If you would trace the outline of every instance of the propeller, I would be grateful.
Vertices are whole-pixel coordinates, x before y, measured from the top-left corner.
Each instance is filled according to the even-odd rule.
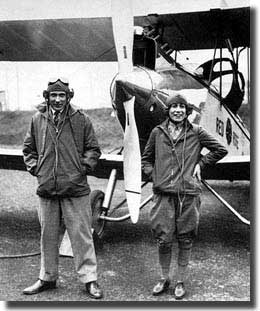
[[[123,154],[124,162],[123,166],[126,197],[131,220],[134,224],[138,221],[139,213],[139,209],[141,201],[141,157],[138,133],[135,119],[134,110],[135,96],[126,93],[127,99],[124,103],[125,114],[124,149]],[[118,61],[118,65],[119,73],[117,78],[122,84],[132,78],[131,77],[133,72],[133,64],[132,59],[134,30],[132,6],[131,5],[132,0],[111,0],[112,26]]]

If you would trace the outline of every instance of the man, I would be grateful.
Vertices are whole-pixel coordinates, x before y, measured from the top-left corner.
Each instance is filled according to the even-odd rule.
[[[87,179],[87,173],[93,171],[101,154],[92,124],[87,115],[80,110],[73,107],[70,103],[73,93],[69,88],[69,83],[65,78],[49,80],[47,91],[44,91],[45,103],[38,108],[38,112],[34,115],[24,141],[23,151],[24,159],[27,169],[33,176],[37,176],[38,182],[37,192],[40,202],[38,211],[41,228],[41,265],[38,282],[22,291],[26,295],[36,294],[46,290],[56,288],[56,282],[58,278],[59,240],[59,231],[62,217],[63,219],[72,245],[75,267],[81,282],[85,284],[87,293],[91,298],[100,299],[103,294],[97,282],[97,264],[91,229],[91,220],[92,216],[89,198],[90,189]]]
[[[153,295],[158,295],[166,291],[170,284],[170,267],[172,255],[172,243],[175,234],[178,242],[178,262],[176,280],[174,291],[175,298],[179,299],[183,298],[186,292],[184,283],[187,279],[188,268],[191,252],[192,244],[198,230],[201,186],[200,188],[201,172],[205,165],[212,165],[222,158],[227,154],[227,150],[201,127],[190,123],[187,118],[192,111],[192,108],[181,94],[176,94],[169,97],[166,102],[168,118],[160,125],[154,128],[151,133],[142,156],[142,167],[145,174],[153,179],[154,204],[150,213],[152,229],[158,243],[158,249],[159,261],[161,269],[161,279],[153,289]],[[206,147],[209,151],[206,155],[201,156],[202,147]]]

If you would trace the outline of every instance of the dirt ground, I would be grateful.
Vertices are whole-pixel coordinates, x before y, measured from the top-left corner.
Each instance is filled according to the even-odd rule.
[[[250,227],[243,224],[206,190],[202,194],[201,218],[199,234],[194,246],[190,266],[190,276],[186,285],[188,292],[187,297],[180,303],[207,303],[214,305],[218,303],[232,303],[238,306],[250,306],[252,302],[250,298]],[[149,215],[150,204],[140,211],[140,219],[137,224],[133,224],[128,220],[121,222],[107,222],[102,240],[95,239],[98,263],[99,281],[104,291],[105,295],[101,304],[107,302],[116,303],[121,302],[132,303],[155,302],[178,304],[172,294],[172,286],[165,295],[157,297],[151,296],[151,290],[159,276],[156,244],[151,235],[149,224]],[[30,253],[39,251],[39,226],[36,210],[38,199],[35,193],[36,181],[27,172],[0,170],[0,237],[0,254],[4,256]],[[36,280],[39,272],[39,255],[29,257],[0,259],[0,300],[9,301],[8,306],[12,307],[21,302],[47,302],[54,301],[76,303],[90,301],[84,291],[84,285],[79,283],[74,270],[72,257],[60,257],[60,273],[58,289],[51,291],[47,291],[37,295],[28,296],[22,295],[22,290]],[[227,182],[213,181],[209,182],[225,199],[242,212],[244,216],[249,217],[249,200],[250,182]],[[123,186],[119,181],[112,204],[112,209],[123,197]],[[106,180],[91,178],[92,190],[97,189],[105,190]],[[172,285],[174,285],[174,276],[177,257],[173,256],[172,269]],[[116,217],[126,214],[126,207],[112,213]],[[150,186],[143,193],[144,198],[151,191]],[[175,241],[173,250],[176,255],[177,245]]]

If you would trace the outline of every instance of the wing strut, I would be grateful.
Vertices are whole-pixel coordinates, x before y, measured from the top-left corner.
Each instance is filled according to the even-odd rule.
[[[214,195],[215,195],[217,199],[225,205],[235,216],[239,218],[239,220],[243,222],[245,224],[250,225],[250,221],[249,221],[240,214],[228,203],[208,184],[205,180],[201,180],[201,181],[208,190]]]

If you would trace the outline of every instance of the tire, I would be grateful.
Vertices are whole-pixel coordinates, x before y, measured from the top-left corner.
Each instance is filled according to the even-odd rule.
[[[100,190],[95,190],[91,193],[90,197],[90,201],[92,212],[92,227],[99,238],[103,238],[102,237],[104,230],[105,224],[105,220],[103,220],[99,218],[101,214],[103,211],[102,206],[104,199],[104,192]]]

